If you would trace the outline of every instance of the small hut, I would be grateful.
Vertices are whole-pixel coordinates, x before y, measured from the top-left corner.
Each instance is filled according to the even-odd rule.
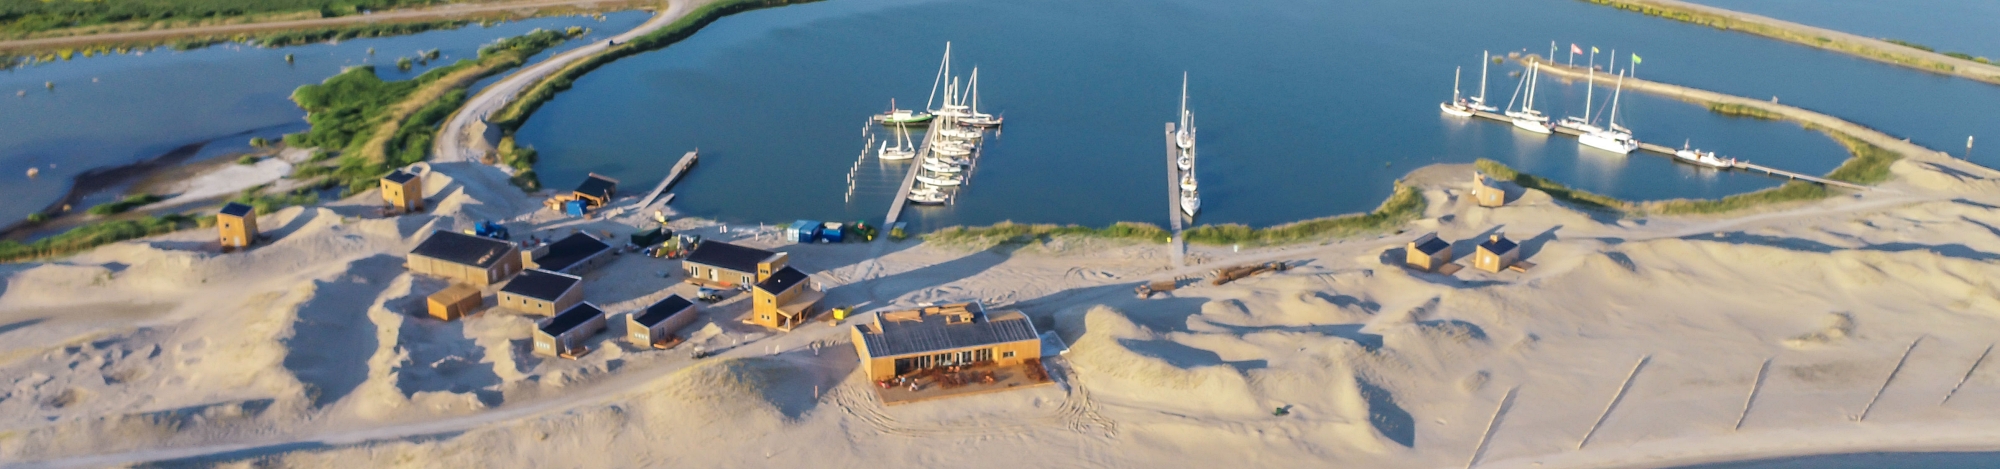
[[[258,232],[255,210],[250,206],[242,203],[230,202],[221,209],[216,218],[216,223],[220,236],[220,245],[225,248],[242,248],[247,247],[254,242]]]
[[[387,204],[404,212],[417,212],[425,209],[423,195],[422,178],[412,173],[398,169],[380,180],[381,192]]]
[[[669,295],[644,309],[628,314],[626,327],[628,339],[632,344],[643,347],[659,347],[672,343],[674,333],[692,323],[698,314],[693,303],[680,295]]]
[[[1474,177],[1475,185],[1473,189],[1473,194],[1478,204],[1483,207],[1499,207],[1505,204],[1506,196],[1506,191],[1498,185],[1498,182],[1482,173],[1475,172]]]
[[[1519,247],[1517,243],[1508,239],[1501,233],[1493,233],[1488,240],[1478,245],[1474,261],[1474,267],[1484,271],[1496,273],[1511,266],[1519,260]]]
[[[1453,254],[1450,243],[1446,242],[1439,238],[1435,232],[1430,232],[1408,243],[1406,250],[1406,263],[1409,267],[1427,272],[1436,271],[1445,264],[1450,262]]]
[[[540,323],[533,334],[534,353],[541,355],[573,358],[588,352],[585,341],[606,329],[603,311],[591,303],[585,302],[575,305]]]
[[[430,316],[442,320],[449,321],[458,319],[484,306],[482,292],[477,288],[462,283],[454,283],[449,287],[428,297],[428,311]]]
[[[584,181],[573,192],[573,198],[586,201],[589,208],[603,207],[611,201],[615,194],[618,181],[614,179],[591,172]]]

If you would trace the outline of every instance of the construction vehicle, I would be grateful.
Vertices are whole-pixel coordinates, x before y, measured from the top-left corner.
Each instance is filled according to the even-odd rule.
[[[1287,270],[1288,266],[1284,262],[1275,261],[1271,262],[1218,269],[1212,272],[1214,276],[1210,283],[1214,285],[1220,285],[1266,272],[1281,271]]]
[[[510,235],[508,229],[500,223],[488,220],[476,222],[470,234],[477,236],[503,240],[510,240]]]
[[[856,220],[846,228],[854,234],[854,236],[865,242],[872,242],[876,237],[878,233],[877,229],[863,221]]]

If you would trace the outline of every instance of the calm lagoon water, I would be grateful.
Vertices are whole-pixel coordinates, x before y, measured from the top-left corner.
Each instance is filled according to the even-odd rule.
[[[840,0],[752,12],[725,18],[679,45],[603,66],[541,109],[517,136],[541,151],[543,182],[560,188],[596,171],[644,188],[664,175],[677,155],[699,146],[704,162],[677,190],[676,206],[688,214],[738,222],[782,223],[793,219],[882,219],[903,167],[862,158],[851,197],[847,180],[865,141],[865,117],[896,99],[908,109],[924,102],[944,43],[952,40],[959,70],[980,66],[983,107],[1008,117],[956,206],[916,209],[905,216],[923,227],[1015,221],[1102,225],[1122,220],[1164,223],[1167,213],[1161,125],[1175,117],[1181,71],[1191,73],[1192,106],[1202,135],[1203,223],[1270,224],[1371,209],[1392,191],[1391,180],[1423,164],[1492,158],[1593,191],[1631,199],[1723,196],[1777,185],[1782,182],[1757,175],[1699,170],[1654,156],[1620,157],[1580,150],[1573,138],[1528,136],[1493,121],[1459,121],[1439,114],[1435,104],[1449,97],[1454,67],[1465,67],[1465,88],[1477,87],[1480,50],[1547,52],[1550,40],[1580,44],[1642,55],[1638,76],[1754,97],[1771,97],[1844,117],[1939,148],[1953,148],[1977,128],[2000,136],[2000,87],[1916,72],[1802,47],[1565,0],[1372,2],[1137,0],[1096,1]],[[1768,165],[1810,173],[1828,172],[1848,155],[1833,140],[1793,124],[1718,117],[1697,106],[1643,95],[1627,95],[1622,120],[1644,140],[1677,145],[1683,141]],[[1551,115],[1581,112],[1585,89],[1545,79],[1541,100]],[[1494,66],[1488,96],[1504,103],[1517,85],[1513,66]],[[1436,19],[1441,11],[1495,26],[1476,28]]]
[[[349,66],[373,63],[383,79],[406,79],[433,67],[476,55],[477,48],[500,38],[523,34],[536,28],[559,29],[577,24],[591,28],[598,39],[627,30],[649,17],[644,11],[608,14],[602,23],[588,17],[551,17],[394,37],[363,39],[281,48],[257,48],[229,45],[179,52],[161,48],[141,55],[116,55],[84,58],[0,72],[0,182],[0,197],[18,202],[0,207],[0,226],[20,219],[62,197],[75,175],[96,167],[122,165],[148,159],[184,145],[213,140],[240,147],[252,136],[276,137],[303,129],[303,113],[288,97],[300,85],[318,82]],[[443,59],[402,73],[394,65],[396,58],[432,48],[439,48]],[[24,178],[28,167],[41,168],[38,179]],[[295,53],[295,63],[287,65],[282,56]],[[54,91],[44,89],[44,82],[55,82]],[[563,48],[584,43],[573,41]]]

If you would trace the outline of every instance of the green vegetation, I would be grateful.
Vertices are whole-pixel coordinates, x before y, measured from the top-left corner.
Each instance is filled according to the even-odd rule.
[[[1864,185],[1872,185],[1888,180],[1890,176],[1890,166],[1896,161],[1902,158],[1900,154],[1868,143],[1857,138],[1839,132],[1827,131],[1825,132],[1848,149],[1852,157],[1826,176],[1826,178]]]
[[[258,148],[264,148],[270,146],[270,142],[267,138],[259,136],[261,137],[254,137],[249,140],[249,144],[253,147]]]
[[[1899,45],[1928,52],[1936,52],[1933,48],[1928,46],[1908,41],[1885,38],[1883,40],[1890,43]]]
[[[539,30],[503,40],[482,48],[477,59],[467,59],[431,70],[408,81],[382,81],[370,66],[354,67],[317,85],[304,85],[293,93],[293,100],[308,112],[309,131],[285,136],[287,145],[337,150],[341,154],[330,176],[352,194],[374,187],[376,179],[392,170],[424,159],[435,137],[436,125],[466,100],[465,88],[481,78],[523,64],[528,57],[571,38],[563,32]]]
[[[1185,230],[1184,235],[1189,243],[1212,245],[1246,244],[1251,245],[1275,245],[1387,231],[1421,216],[1427,205],[1418,188],[1398,182],[1392,195],[1375,210],[1365,214],[1353,214],[1307,220],[1255,230],[1241,224],[1205,225]]]
[[[163,196],[151,194],[136,194],[120,200],[91,207],[87,212],[92,215],[105,216],[123,213],[135,208],[164,200]]]
[[[2000,85],[2000,75],[1976,73],[1991,71],[1961,70],[1951,62],[1936,59],[1923,53],[1933,50],[1926,46],[1892,39],[1884,40],[1907,48],[1882,48],[1871,42],[1859,41],[1839,41],[1779,26],[1741,20],[1732,16],[1652,3],[1642,0],[1583,0],[1588,2],[1673,20],[1725,30],[1732,30],[1800,44],[1842,52],[1861,57],[1940,73],[1951,74]]]
[[[251,206],[257,214],[264,215],[286,207],[317,204],[320,200],[318,194],[309,188],[296,189],[286,194],[266,194],[262,193],[266,186],[259,186],[244,191],[228,201]]]
[[[123,30],[236,23],[243,22],[306,19],[357,14],[362,11],[407,6],[445,3],[434,0],[100,0],[85,1],[65,0],[0,0],[0,38],[10,39],[28,37],[36,33],[56,30],[115,25],[104,29]]]
[[[1771,121],[1786,120],[1783,115],[1761,107],[1743,104],[1729,103],[1709,103],[1708,108],[1711,112],[1731,117],[1740,117]]]
[[[1631,211],[1634,207],[1632,202],[1571,188],[1560,183],[1530,174],[1519,172],[1497,161],[1482,158],[1476,161],[1475,165],[1478,170],[1497,180],[1508,181],[1525,188],[1538,190],[1548,194],[1553,198],[1589,209],[1619,212]]]
[[[0,262],[14,262],[68,254],[119,241],[176,231],[196,223],[193,217],[182,215],[169,215],[162,217],[145,217],[129,220],[111,220],[79,226],[63,233],[26,244],[11,240],[0,240]]]
[[[948,227],[923,235],[925,241],[943,243],[986,242],[1022,243],[1059,236],[1075,236],[1114,239],[1166,240],[1170,234],[1156,225],[1134,222],[1119,222],[1104,228],[1094,228],[1077,225],[1031,224],[1020,224],[1009,221],[1005,221],[985,227]]]
[[[237,164],[242,165],[255,165],[259,160],[258,156],[251,154],[247,154],[239,157],[236,161]]]
[[[535,191],[541,188],[538,176],[533,169],[533,165],[538,161],[538,152],[531,147],[518,146],[512,134],[502,138],[496,149],[502,163],[507,165],[515,170],[515,176],[511,178],[511,182],[526,191]]]
[[[1707,214],[1725,213],[1755,207],[1779,203],[1822,199],[1830,195],[1829,190],[1824,186],[1814,183],[1799,181],[1789,181],[1779,187],[1708,200],[1680,199],[1650,202],[1645,205],[1649,212],[1668,215]]]

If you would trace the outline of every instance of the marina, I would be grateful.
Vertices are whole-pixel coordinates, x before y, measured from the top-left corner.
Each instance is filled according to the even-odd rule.
[[[884,226],[896,224],[908,204],[929,205],[954,205],[976,168],[986,130],[1002,125],[1000,117],[978,111],[978,69],[974,67],[962,88],[958,77],[951,74],[951,47],[948,42],[931,92],[934,101],[942,90],[942,100],[939,107],[923,113],[892,109],[889,114],[875,116],[874,121],[895,128],[898,148],[890,149],[885,142],[880,153],[885,161],[908,161],[910,165],[885,218]],[[912,150],[905,147],[909,139],[906,127],[917,120],[911,115],[921,115],[921,121],[927,123],[922,145]]]

